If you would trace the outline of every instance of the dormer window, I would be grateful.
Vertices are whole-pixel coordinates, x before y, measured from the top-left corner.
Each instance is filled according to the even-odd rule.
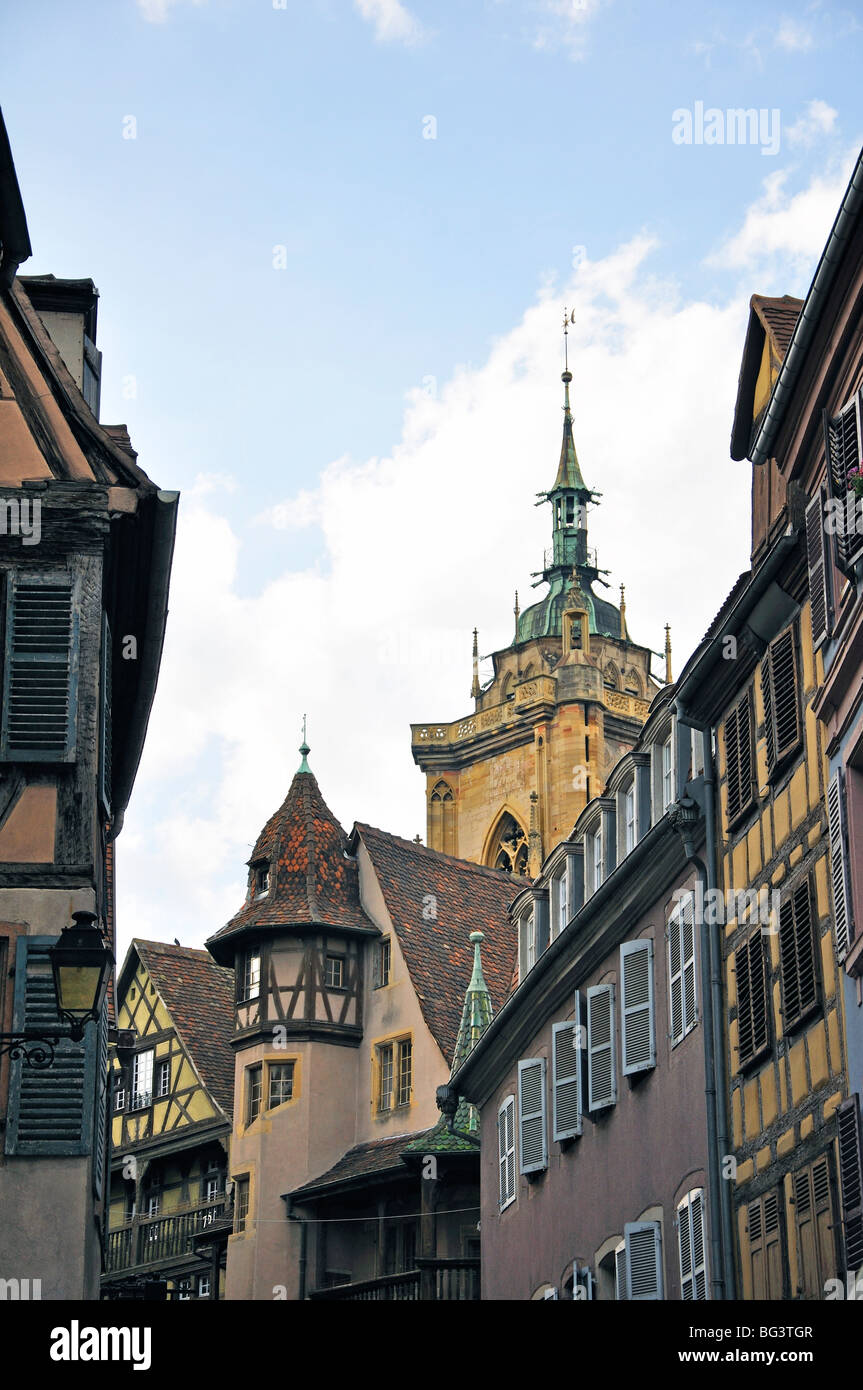
[[[555,939],[564,929],[568,922],[568,872],[566,866],[550,882],[551,936],[551,940]]]
[[[255,897],[261,897],[268,894],[270,886],[270,873],[269,864],[260,864],[254,867],[254,893]]]
[[[597,820],[593,829],[585,832],[584,837],[585,891],[585,896],[589,896],[596,892],[603,882],[603,858],[602,829],[601,822]]]
[[[634,849],[636,841],[636,809],[635,786],[634,781],[626,788],[623,799],[624,819],[624,836],[625,852],[629,853]]]
[[[673,764],[672,735],[670,734],[661,747],[661,783],[662,809],[664,813],[672,803],[673,797]]]
[[[536,916],[535,911],[532,909],[521,917],[519,924],[519,946],[520,950],[519,973],[520,979],[523,979],[536,963],[537,949]]]

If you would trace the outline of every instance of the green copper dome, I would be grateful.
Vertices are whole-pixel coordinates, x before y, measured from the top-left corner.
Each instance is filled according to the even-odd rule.
[[[571,576],[562,571],[556,571],[551,574],[549,581],[549,591],[544,598],[521,613],[519,619],[517,637],[518,643],[550,636],[562,637],[562,614],[570,605]],[[618,638],[620,634],[620,613],[618,607],[594,595],[590,582],[582,580],[581,585],[587,607],[590,633]]]

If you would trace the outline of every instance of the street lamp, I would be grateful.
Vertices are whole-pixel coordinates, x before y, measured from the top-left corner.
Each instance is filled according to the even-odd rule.
[[[59,1017],[70,1024],[69,1036],[74,1041],[82,1041],[88,1021],[100,1019],[114,961],[114,957],[97,923],[96,913],[81,910],[73,913],[73,924],[66,925],[55,944],[49,949]],[[8,1052],[12,1059],[20,1058],[31,1068],[44,1069],[52,1065],[60,1035],[26,1030],[20,1033],[0,1033],[0,1055]]]

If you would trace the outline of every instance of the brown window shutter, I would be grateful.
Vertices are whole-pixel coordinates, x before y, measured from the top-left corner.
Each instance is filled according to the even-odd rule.
[[[853,519],[856,500],[854,493],[848,490],[849,469],[860,467],[861,459],[860,398],[858,393],[835,418],[830,419],[824,411],[825,448],[831,497],[841,502],[843,510],[835,533],[836,563],[845,574],[851,573],[863,547],[863,538],[848,524],[849,516]]]
[[[813,646],[817,650],[831,631],[831,610],[829,586],[830,574],[825,529],[825,498],[822,488],[806,507],[805,522]]]
[[[753,794],[752,761],[752,742],[749,691],[733,708],[726,719],[725,733],[726,745],[726,775],[728,822],[733,823],[751,804]]]
[[[780,908],[780,924],[779,937],[783,1006],[783,1023],[787,1030],[807,1014],[818,998],[818,984],[815,960],[815,948],[812,919],[810,882],[807,877],[783,901]]]
[[[840,1183],[842,1195],[845,1269],[855,1274],[863,1267],[863,1146],[860,1126],[859,1097],[856,1093],[840,1105],[838,1112],[838,1136]]]
[[[828,1156],[824,1155],[812,1164],[793,1175],[793,1184],[798,1254],[798,1295],[806,1299],[823,1299],[825,1282],[836,1275],[835,1242],[833,1237],[834,1217]]]
[[[774,1190],[748,1205],[747,1224],[754,1300],[780,1300],[783,1295],[783,1284],[782,1273],[784,1265],[778,1195]]]
[[[769,1042],[767,981],[761,932],[760,928],[735,952],[735,970],[737,989],[739,1056],[741,1068],[755,1058],[767,1047]]]
[[[799,693],[793,626],[772,641],[761,663],[761,673],[765,715],[765,730],[768,770],[771,777],[779,765],[796,749],[800,741]]]

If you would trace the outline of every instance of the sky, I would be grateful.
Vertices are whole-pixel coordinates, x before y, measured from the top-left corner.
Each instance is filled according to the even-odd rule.
[[[181,497],[165,654],[144,757],[118,848],[118,934],[201,944],[241,906],[252,845],[295,774],[304,713],[313,767],[326,800],[347,829],[358,819],[408,837],[425,834],[424,779],[410,758],[410,723],[469,714],[473,626],[484,657],[511,640],[515,589],[526,607],[550,532],[549,507],[534,504],[554,480],[560,444],[563,307],[575,310],[569,335],[576,445],[586,482],[602,496],[588,523],[614,601],[623,582],[632,637],[659,653],[671,624],[676,675],[748,559],[750,466],[728,456],[736,388],[751,293],[805,295],[863,138],[859,74],[863,19],[853,6],[823,2],[693,4],[662,0],[215,0],[32,0],[4,17],[3,104],[35,252],[21,272],[93,277],[98,287],[103,423],[126,423],[145,472]]]

